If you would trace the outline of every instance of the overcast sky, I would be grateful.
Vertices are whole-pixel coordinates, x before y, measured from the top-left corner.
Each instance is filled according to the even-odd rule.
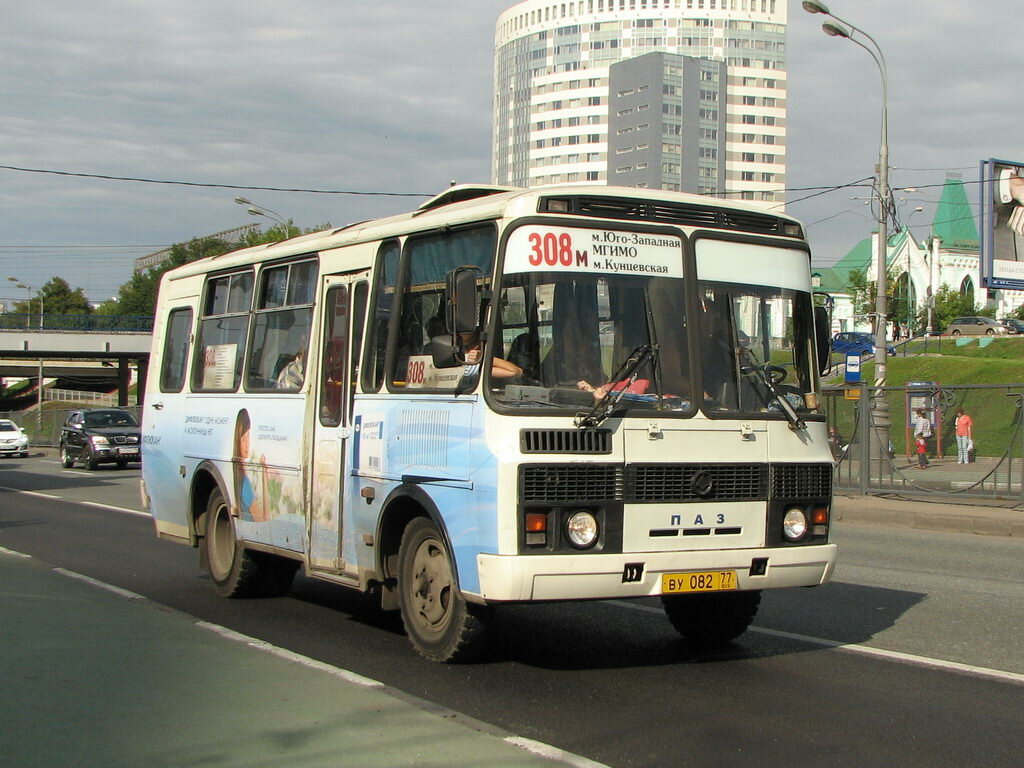
[[[89,0],[0,1],[0,166],[206,184],[354,192],[435,193],[450,182],[490,182],[490,135],[494,21],[512,0],[293,0],[286,4],[264,0]],[[989,0],[985,4],[948,0],[829,0],[832,10],[873,35],[888,60],[891,183],[894,187],[919,186],[902,207],[904,219],[919,204],[926,208],[910,221],[919,240],[927,235],[939,189],[948,171],[962,174],[974,202],[979,160],[990,157],[1024,161],[1024,109],[1021,105],[1024,10],[1020,0]],[[343,224],[409,209],[425,198],[266,191],[114,181],[0,169],[0,297],[25,298],[7,276],[38,286],[59,274],[94,300],[109,298],[129,278],[132,258],[168,245],[256,221],[232,200],[240,194],[307,227]],[[790,0],[788,51],[789,101],[787,211],[808,223],[817,262],[834,261],[872,231],[872,213],[862,200],[868,188],[845,189],[798,202],[806,188],[843,185],[871,175],[878,158],[881,94],[878,72],[865,50],[820,32],[821,17],[808,14]]]

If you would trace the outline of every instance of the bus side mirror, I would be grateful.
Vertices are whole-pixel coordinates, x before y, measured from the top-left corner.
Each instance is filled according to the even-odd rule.
[[[438,369],[451,368],[457,367],[464,364],[464,361],[460,361],[459,349],[457,345],[450,336],[437,336],[431,338],[430,344],[433,366]]]
[[[831,368],[831,352],[829,318],[825,307],[814,306],[814,323],[818,370],[820,375],[824,374]]]
[[[464,334],[472,333],[477,330],[479,315],[478,310],[477,279],[479,271],[476,267],[464,266],[449,271],[446,281],[446,292],[447,302],[446,313],[447,329],[455,337]]]
[[[465,365],[465,351],[462,344],[462,336],[477,332],[480,313],[477,280],[480,270],[473,266],[463,266],[451,270],[446,276],[446,294],[445,318],[448,335],[432,337],[430,344],[433,364],[435,368],[450,368]]]

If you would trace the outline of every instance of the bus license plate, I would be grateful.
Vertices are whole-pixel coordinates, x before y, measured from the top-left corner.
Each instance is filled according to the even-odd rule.
[[[721,571],[693,572],[689,573],[667,573],[662,575],[662,594],[692,593],[737,590],[736,574],[735,570],[723,570]]]

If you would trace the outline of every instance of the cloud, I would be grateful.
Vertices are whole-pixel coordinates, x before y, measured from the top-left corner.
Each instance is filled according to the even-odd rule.
[[[435,193],[452,180],[489,182],[494,21],[512,0],[388,0],[378,3],[291,1],[137,3],[126,0],[93,0],[88,3],[25,3],[0,26],[1,71],[0,164],[91,173],[258,186]],[[983,7],[926,0],[831,0],[832,9],[872,33],[886,52],[890,78],[890,148],[894,185],[941,183],[947,168],[968,170],[989,155],[1024,160],[1017,118],[1018,79],[1024,62],[1016,31],[1019,0],[991,0]],[[173,187],[0,172],[0,271],[18,268],[40,284],[56,273],[103,299],[128,277],[132,252],[110,249],[102,271],[78,249],[50,250],[43,259],[13,245],[162,245],[252,222],[228,190]],[[820,21],[789,4],[787,186],[839,185],[872,174],[878,153],[880,88],[875,67],[863,49],[821,34]],[[301,226],[340,224],[409,209],[417,199],[253,192],[245,195],[293,219]],[[812,244],[822,258],[838,258],[870,231],[861,190],[845,190],[791,205],[789,212],[808,221],[834,216],[810,229]]]

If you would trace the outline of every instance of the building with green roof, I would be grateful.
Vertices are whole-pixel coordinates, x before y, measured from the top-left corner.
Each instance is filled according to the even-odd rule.
[[[979,240],[975,210],[968,201],[964,183],[960,179],[948,178],[942,190],[928,237],[919,243],[906,226],[889,236],[886,251],[886,262],[891,273],[895,272],[897,288],[890,301],[895,302],[899,321],[914,327],[919,311],[928,304],[929,297],[943,285],[974,297],[975,304],[995,306],[999,317],[1010,314],[1024,302],[1024,291],[998,290],[986,291],[980,288],[979,267]],[[814,267],[818,290],[831,294],[835,300],[833,315],[833,332],[852,330],[872,331],[870,317],[854,315],[851,274],[857,270],[865,272],[869,281],[875,281],[875,258],[877,237],[876,233],[859,242],[836,263],[828,267]]]

